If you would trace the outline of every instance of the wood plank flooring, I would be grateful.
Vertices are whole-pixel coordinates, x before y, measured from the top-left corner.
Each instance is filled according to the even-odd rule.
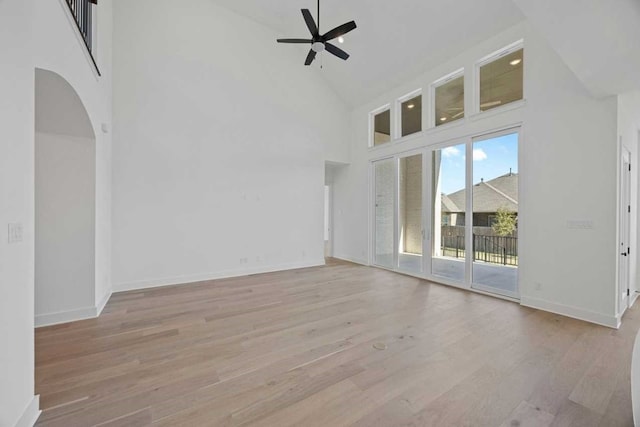
[[[512,303],[380,270],[332,260],[323,267],[114,294],[100,318],[36,330],[36,391],[41,397],[40,426],[306,426],[631,426],[630,365],[633,340],[640,323],[640,314],[636,306],[625,315],[623,326],[618,331],[527,308]],[[380,342],[385,350],[373,348]]]

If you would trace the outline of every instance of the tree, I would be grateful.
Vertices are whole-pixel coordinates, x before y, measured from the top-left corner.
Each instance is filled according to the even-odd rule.
[[[492,227],[493,231],[499,236],[508,236],[512,234],[515,230],[517,221],[516,214],[504,207],[500,207],[497,212],[495,221]]]

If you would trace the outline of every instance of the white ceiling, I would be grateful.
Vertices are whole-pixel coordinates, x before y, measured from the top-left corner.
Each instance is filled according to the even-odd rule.
[[[613,1],[591,0],[514,0],[530,21],[560,55],[568,66],[594,96],[601,97],[640,89],[640,0],[619,0]]]
[[[351,106],[360,105],[373,99],[388,90],[410,79],[524,19],[520,9],[510,0],[404,0],[400,1],[360,0],[321,0],[321,16],[320,29],[322,33],[351,20],[355,20],[359,27],[347,36],[344,44],[339,46],[353,56],[345,62],[325,53],[323,75],[336,92]],[[316,18],[316,2],[312,0],[213,0],[236,12],[275,30],[278,37],[306,38],[309,34],[299,9],[308,8]],[[282,45],[281,49],[290,49],[299,53],[301,69],[309,47],[302,45]],[[319,68],[320,61],[316,60],[313,65]]]

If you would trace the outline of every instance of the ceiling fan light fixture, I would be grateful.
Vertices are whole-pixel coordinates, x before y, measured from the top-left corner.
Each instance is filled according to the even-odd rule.
[[[351,21],[337,27],[324,34],[320,33],[319,27],[320,19],[320,1],[318,0],[318,11],[317,24],[308,8],[301,10],[304,20],[311,36],[310,39],[293,38],[283,39],[277,39],[277,43],[309,44],[311,47],[305,61],[305,66],[310,66],[318,54],[326,51],[335,56],[343,60],[347,60],[351,55],[330,42],[335,39],[338,39],[339,43],[343,43],[344,39],[343,36],[357,28],[355,21]]]
[[[415,105],[414,104],[411,104],[407,105],[408,110],[409,109],[411,109],[415,108]]]
[[[522,59],[520,58],[519,58],[512,60],[510,63],[510,65],[514,66],[519,65],[522,61]]]

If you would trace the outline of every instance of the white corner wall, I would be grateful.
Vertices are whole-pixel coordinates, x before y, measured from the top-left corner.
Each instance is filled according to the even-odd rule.
[[[114,2],[114,112],[113,215],[113,277],[115,290],[138,288],[323,264],[323,205],[325,160],[345,161],[348,156],[348,116],[346,108],[313,68],[303,66],[304,54],[299,47],[278,45],[276,33],[207,0],[195,0],[190,2],[141,0],[134,2],[119,0]],[[144,22],[145,31],[140,31],[140,22]]]
[[[95,140],[40,132],[36,132],[35,139],[35,304],[36,326],[93,317],[97,314],[95,307]]]
[[[558,55],[528,23],[524,22],[488,40],[377,99],[355,109],[352,116],[354,138],[351,144],[351,165],[334,173],[334,252],[337,257],[367,264],[370,258],[369,223],[369,165],[371,160],[395,153],[481,134],[509,126],[522,125],[523,140],[521,146],[523,163],[520,169],[522,192],[520,196],[520,248],[521,264],[519,273],[522,304],[616,327],[618,322],[616,315],[616,230],[617,148],[616,137],[617,103],[615,98],[594,99]],[[520,39],[525,42],[525,101],[519,108],[487,113],[466,119],[461,123],[429,131],[401,143],[369,149],[367,145],[368,131],[368,113],[420,87],[426,92],[432,82],[461,67],[471,70],[479,59]],[[591,220],[595,224],[593,230],[569,230],[566,221],[574,219]],[[471,88],[470,72],[466,78],[466,87]]]

